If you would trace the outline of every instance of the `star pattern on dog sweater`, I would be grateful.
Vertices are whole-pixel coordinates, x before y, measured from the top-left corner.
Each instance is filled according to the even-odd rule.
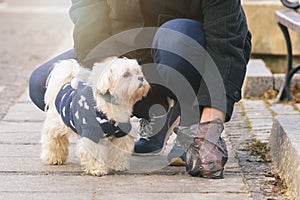
[[[80,95],[80,98],[78,102],[79,106],[85,108],[83,109],[89,110],[89,106],[86,101],[86,97],[85,97],[82,95]]]

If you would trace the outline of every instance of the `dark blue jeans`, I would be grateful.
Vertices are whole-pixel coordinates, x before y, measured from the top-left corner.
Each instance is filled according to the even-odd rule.
[[[189,57],[193,55],[195,50],[195,46],[205,46],[205,35],[203,29],[202,24],[196,21],[188,19],[174,19],[163,24],[158,30],[153,40],[152,55],[152,60],[154,61],[158,75],[162,82],[156,83],[151,83],[152,88],[147,97],[146,97],[136,104],[134,110],[134,114],[139,117],[149,118],[148,111],[153,104],[162,104],[166,109],[167,97],[171,97],[177,99],[178,112],[181,112],[183,124],[193,123],[199,121],[201,111],[201,107],[196,109],[193,107],[195,99],[198,93],[201,76],[201,69],[195,68],[193,64],[189,62]],[[48,76],[51,71],[53,64],[59,60],[66,59],[76,58],[74,50],[70,50],[50,60],[39,67],[31,74],[29,85],[29,95],[32,100],[40,109],[44,110],[45,105],[44,101],[45,87],[46,81]],[[200,56],[197,60],[201,61]],[[175,37],[171,36],[173,33]]]
[[[200,82],[202,78],[201,75],[203,71],[201,64],[205,59],[205,36],[202,25],[200,22],[188,19],[176,19],[164,23],[156,33],[153,41],[152,50],[152,56],[155,64],[156,64],[158,73],[163,81],[165,87],[172,91],[175,94],[177,101],[176,107],[180,105],[181,121],[181,125],[186,126],[199,122],[201,111],[200,103],[197,102],[197,96],[199,92]],[[205,102],[205,106],[210,104]]]

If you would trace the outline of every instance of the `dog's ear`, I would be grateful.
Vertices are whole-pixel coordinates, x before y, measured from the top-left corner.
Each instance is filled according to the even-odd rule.
[[[97,94],[106,94],[112,86],[112,81],[113,83],[112,76],[112,72],[110,68],[107,68],[103,70],[102,73],[98,73],[99,76],[95,77],[96,79],[94,83],[94,89],[95,89]]]

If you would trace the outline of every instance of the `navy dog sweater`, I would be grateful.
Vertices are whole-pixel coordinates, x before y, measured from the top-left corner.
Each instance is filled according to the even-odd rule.
[[[96,110],[96,103],[94,99],[93,94],[92,87],[86,83],[73,79],[72,84],[68,83],[63,86],[60,90],[56,98],[55,103],[56,108],[62,119],[65,124],[75,132],[81,136],[88,138],[96,143],[98,143],[101,138],[112,136],[118,137],[122,137],[128,134],[131,129],[130,123],[118,123],[118,124],[114,121],[108,120],[105,114]]]

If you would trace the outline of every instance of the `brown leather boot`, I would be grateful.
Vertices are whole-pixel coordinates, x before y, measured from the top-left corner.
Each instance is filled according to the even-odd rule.
[[[228,159],[228,154],[226,144],[223,138],[221,138],[221,134],[224,128],[223,123],[220,119],[217,119],[212,121],[199,124],[196,135],[192,144],[188,147],[186,155],[186,169],[189,174],[193,176],[208,178],[223,178],[224,165],[225,165]],[[195,135],[195,132],[190,134]]]

